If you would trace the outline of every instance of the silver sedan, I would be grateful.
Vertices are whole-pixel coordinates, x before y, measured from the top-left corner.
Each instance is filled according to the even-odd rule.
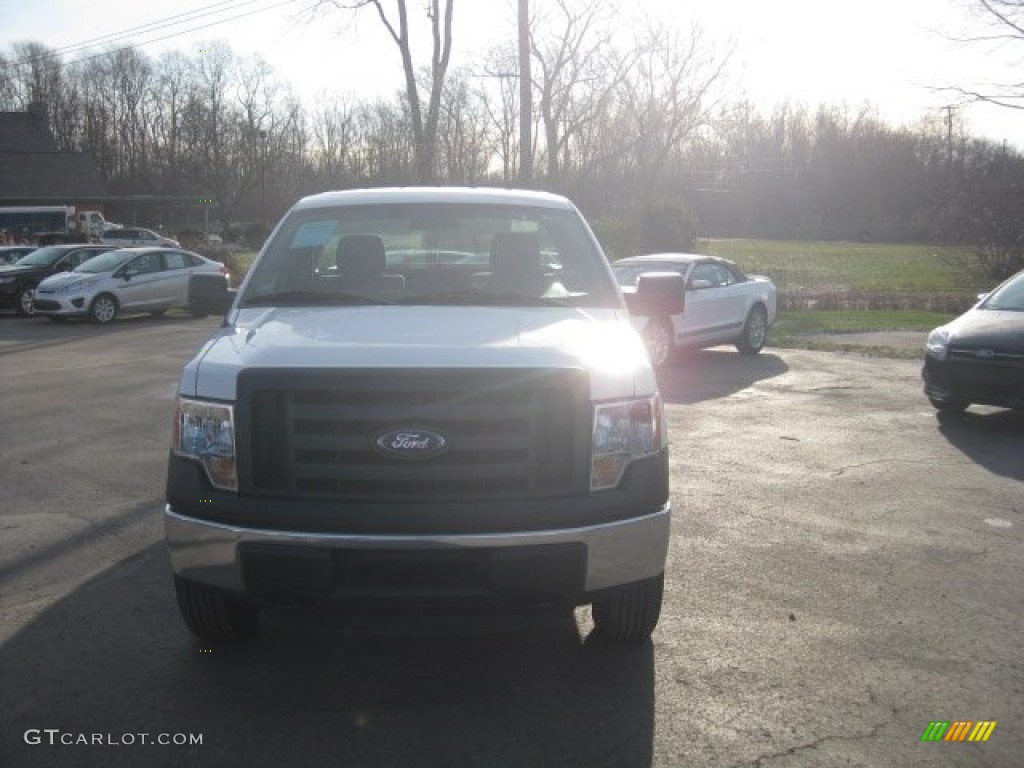
[[[157,316],[172,308],[188,308],[188,286],[191,275],[205,273],[222,274],[227,281],[228,273],[225,265],[194,253],[173,248],[140,247],[119,249],[96,256],[70,272],[52,276],[42,281],[36,290],[33,306],[35,312],[58,320],[74,316],[86,316],[98,323],[108,323],[124,312],[147,312]]]

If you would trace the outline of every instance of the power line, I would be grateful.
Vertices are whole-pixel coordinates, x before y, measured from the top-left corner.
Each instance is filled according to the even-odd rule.
[[[156,31],[165,27],[172,27],[215,14],[234,9],[230,7],[239,0],[223,0],[210,6],[182,13],[119,31],[110,33],[55,49],[53,53],[63,55],[101,43],[126,37],[130,35]],[[259,0],[244,0],[239,7],[250,4]]]
[[[28,67],[40,59],[58,57],[78,51],[85,51],[91,46],[105,41],[115,45],[117,50],[135,46],[144,46],[189,34],[211,27],[223,24],[297,2],[297,0],[283,0],[258,8],[184,29],[162,36],[140,41],[125,40],[125,38],[133,33],[149,34],[197,21],[203,18],[236,10],[266,0],[244,0],[240,3],[235,0],[224,0],[213,5],[161,19],[45,52],[41,55],[26,57],[20,60],[6,63],[9,68]],[[109,54],[110,50],[76,59],[75,63],[83,62]]]

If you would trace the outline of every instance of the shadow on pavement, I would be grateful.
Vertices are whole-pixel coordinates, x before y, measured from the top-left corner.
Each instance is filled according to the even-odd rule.
[[[742,390],[759,381],[784,374],[790,369],[776,353],[764,352],[755,356],[740,355],[732,348],[723,348],[682,352],[677,355],[673,363],[659,371],[658,378],[662,396],[667,404],[689,404],[723,397]]]
[[[940,433],[955,447],[973,461],[998,475],[1018,480],[1024,480],[1024,411],[998,410],[983,412],[968,411],[962,414],[937,414]]]
[[[654,688],[653,645],[615,648],[581,641],[570,610],[497,625],[478,617],[430,623],[376,619],[348,621],[272,615],[261,638],[249,646],[202,646],[188,635],[178,617],[162,542],[124,560],[45,611],[0,649],[2,723],[0,727],[0,764],[14,766],[255,766],[582,765],[650,766],[653,752]],[[144,734],[154,741],[159,734],[202,734],[202,745],[169,746],[128,744],[124,734]],[[27,729],[59,729],[55,743],[26,744]],[[60,739],[76,739],[97,734],[120,745],[60,745]]]
[[[212,331],[220,321],[219,317],[194,318],[186,313],[173,311],[162,317],[153,317],[147,314],[125,315],[106,325],[98,325],[85,319],[73,318],[63,322],[57,323],[41,317],[10,317],[0,321],[0,356],[55,347],[96,338],[116,338],[119,334],[137,331],[140,327],[176,329],[187,333],[194,329]]]

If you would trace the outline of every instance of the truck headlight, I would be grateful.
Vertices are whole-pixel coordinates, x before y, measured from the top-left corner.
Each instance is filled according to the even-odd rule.
[[[592,438],[590,485],[592,491],[613,488],[618,484],[629,463],[636,459],[658,453],[665,446],[662,425],[662,405],[659,397],[655,395],[645,398],[598,404],[595,409]]]
[[[212,485],[222,489],[237,491],[237,477],[233,409],[230,405],[203,402],[179,398],[173,433],[173,450],[178,455],[196,460],[202,464]]]
[[[937,360],[942,361],[946,359],[948,352],[948,347],[950,338],[950,334],[943,326],[932,331],[927,338],[926,345],[926,351]]]

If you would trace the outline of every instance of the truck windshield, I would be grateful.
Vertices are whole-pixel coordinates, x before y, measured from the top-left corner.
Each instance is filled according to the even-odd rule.
[[[310,304],[337,305],[336,295],[351,303],[361,297],[366,303],[513,306],[618,306],[618,295],[605,260],[576,211],[541,207],[487,203],[394,203],[316,208],[293,213],[282,225],[255,266],[241,298],[241,306],[273,304],[275,295]]]

